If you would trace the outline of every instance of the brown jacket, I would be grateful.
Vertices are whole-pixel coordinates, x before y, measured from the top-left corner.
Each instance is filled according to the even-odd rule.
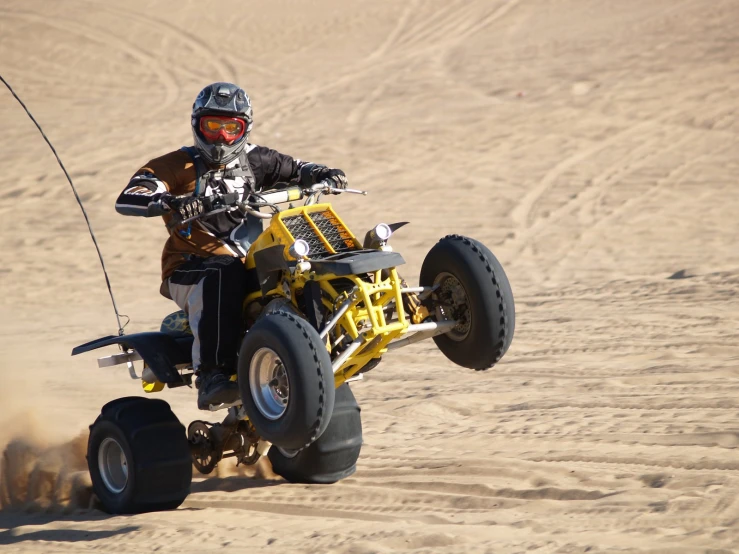
[[[168,193],[175,196],[192,195],[196,188],[197,171],[193,160],[188,153],[182,150],[177,150],[154,159],[138,170],[116,201],[116,209],[120,214],[144,216],[162,215],[159,201],[162,195]],[[193,256],[206,257],[221,255],[244,257],[245,253],[238,245],[229,240],[229,232],[240,224],[240,220],[229,218],[223,216],[215,227],[202,220],[196,220],[186,226],[171,229],[162,254],[162,279],[166,280],[177,267]],[[262,146],[248,145],[243,156],[228,164],[227,168],[239,167],[243,159],[247,159],[254,178],[255,191],[270,189],[298,178],[299,168],[304,162]],[[225,179],[219,184],[221,192],[248,192],[248,183],[245,179],[238,177],[234,179]],[[218,189],[201,185],[200,195],[207,195]],[[166,225],[173,216],[165,213],[163,218]]]

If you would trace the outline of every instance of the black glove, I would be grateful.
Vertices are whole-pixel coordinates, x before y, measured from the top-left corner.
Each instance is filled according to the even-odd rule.
[[[171,209],[169,210],[176,212],[182,220],[188,219],[204,212],[205,208],[203,198],[194,196],[179,196],[163,195],[160,201]]]
[[[332,180],[332,186],[341,189],[346,189],[348,184],[345,173],[339,169],[328,168],[327,166],[316,164],[305,164],[300,168],[299,183],[301,187],[307,188],[321,181],[328,179]]]

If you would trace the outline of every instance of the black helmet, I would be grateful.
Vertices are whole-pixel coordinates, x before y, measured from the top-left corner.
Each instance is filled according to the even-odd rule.
[[[199,93],[193,105],[191,121],[195,146],[206,161],[212,164],[221,165],[227,164],[238,157],[247,144],[248,136],[253,124],[252,109],[250,99],[243,89],[231,83],[218,82],[207,86]],[[207,139],[200,128],[200,119],[205,116],[218,116],[239,119],[243,121],[244,132],[237,139],[230,143],[219,141],[214,142]]]

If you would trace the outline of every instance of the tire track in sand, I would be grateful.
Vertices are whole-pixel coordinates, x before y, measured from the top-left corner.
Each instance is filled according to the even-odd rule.
[[[401,15],[398,22],[378,48],[365,58],[365,63],[374,63],[374,60],[381,58],[396,43],[403,33],[407,26],[411,16],[418,6],[420,0],[413,0],[408,3],[406,8]],[[367,113],[369,109],[385,91],[387,87],[387,81],[382,81],[367,95],[363,99],[349,114],[346,121],[347,125],[350,129],[356,129],[366,118]],[[346,136],[352,136],[356,133],[349,132]]]
[[[13,12],[0,9],[0,17],[17,18],[23,20],[48,26],[58,30],[71,33],[93,42],[108,46],[113,46],[141,63],[155,78],[161,82],[164,88],[164,98],[157,108],[150,113],[154,114],[164,111],[177,100],[179,93],[179,87],[169,71],[153,56],[123,40],[112,35],[96,31],[90,27],[79,24],[75,21],[56,16],[50,16],[26,12]]]
[[[406,65],[410,62],[425,55],[432,54],[441,49],[447,49],[474,34],[482,30],[507,14],[514,6],[518,4],[520,0],[509,0],[508,2],[496,8],[484,18],[474,17],[476,10],[467,7],[458,18],[453,19],[451,23],[447,20],[436,30],[441,34],[450,38],[412,49],[404,53],[397,51],[393,57],[386,56],[376,63],[372,53],[359,63],[356,69],[337,78],[331,82],[316,86],[307,90],[296,85],[295,92],[283,94],[278,107],[291,106],[289,110],[280,110],[278,114],[280,120],[299,110],[304,109],[314,103],[317,96],[328,90],[334,90],[341,86],[353,83],[360,77],[374,72],[381,73],[380,80],[385,81],[393,74],[386,69],[396,65]],[[361,111],[351,116],[352,121],[358,122],[362,120]],[[390,46],[385,47],[383,42],[378,48],[385,53]],[[404,42],[401,38],[391,44],[402,46]],[[447,30],[461,30],[460,33],[446,33]],[[381,95],[381,91],[376,94],[375,99]],[[381,87],[381,82],[375,90]],[[468,24],[464,25],[466,19]]]
[[[617,219],[627,213],[629,209],[643,203],[648,196],[652,196],[667,186],[678,184],[681,177],[685,176],[694,166],[735,146],[731,142],[719,150],[700,155],[689,156],[684,162],[670,169],[665,176],[658,179],[653,183],[645,187],[639,194],[628,197],[620,204],[603,215],[598,215],[592,223],[582,226],[582,230],[573,237],[576,244],[597,242],[597,234],[609,224],[616,223]],[[559,256],[552,268],[552,274],[556,277],[563,267],[571,260],[576,257],[582,257],[584,253],[581,247],[574,247],[573,242],[570,242],[564,256]],[[645,143],[645,147],[654,147],[653,157],[673,150],[686,144],[693,138],[688,134],[684,134],[683,138],[674,141],[666,148],[659,150],[653,142]],[[596,204],[603,199],[603,192],[593,200]],[[632,167],[636,169],[642,167],[644,163]]]
[[[559,455],[561,456],[535,456],[525,459],[532,462],[558,464],[567,463],[565,464],[575,463],[581,466],[586,465],[599,466],[618,466],[622,467],[637,466],[656,468],[668,468],[689,471],[710,471],[733,472],[739,471],[739,462],[714,462],[705,460],[700,462],[690,463],[680,463],[667,460],[649,460],[644,459],[612,456]]]
[[[232,63],[212,51],[205,42],[199,39],[196,34],[187,32],[170,22],[149,15],[143,16],[136,12],[117,7],[107,3],[100,3],[93,0],[77,0],[88,5],[93,5],[98,9],[116,16],[121,16],[156,31],[161,36],[167,36],[182,44],[191,51],[201,56],[203,60],[207,61],[225,81],[235,81],[237,72]],[[194,77],[198,77],[197,73],[189,72]]]
[[[533,226],[532,213],[546,192],[553,187],[556,181],[568,171],[589,158],[625,138],[639,133],[653,124],[649,120],[630,126],[602,141],[580,150],[562,160],[549,170],[541,180],[525,194],[521,200],[511,212],[511,217],[518,227],[528,231]]]

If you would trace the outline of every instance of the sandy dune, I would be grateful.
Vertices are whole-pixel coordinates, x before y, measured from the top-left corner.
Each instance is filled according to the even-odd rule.
[[[143,392],[123,369],[99,370],[92,355],[70,358],[72,346],[116,330],[98,261],[73,196],[48,148],[10,94],[0,89],[0,241],[4,261],[0,269],[0,442],[7,446],[0,489],[0,551],[17,552],[383,552],[498,553],[502,552],[739,552],[739,399],[739,247],[739,202],[734,181],[739,171],[739,3],[732,0],[452,0],[148,2],[4,0],[0,5],[0,69],[42,124],[76,182],[98,236],[121,311],[132,317],[127,332],[154,329],[174,305],[158,296],[160,250],[166,234],[160,222],[120,217],[112,210],[115,196],[143,161],[189,142],[189,110],[197,90],[214,79],[239,82],[256,103],[254,141],[300,157],[343,167],[354,186],[372,191],[368,198],[337,198],[334,205],[357,232],[379,221],[412,220],[393,240],[409,262],[404,274],[416,276],[426,250],[450,231],[476,237],[490,246],[506,268],[517,299],[517,335],[503,363],[479,374],[454,367],[429,342],[395,353],[353,389],[363,409],[365,443],[356,476],[329,487],[292,485],[275,478],[266,464],[238,472],[225,461],[217,478],[195,480],[191,497],[175,512],[113,518],[95,509],[89,496],[80,443],[104,401]],[[193,392],[179,389],[162,393],[184,423],[198,417]]]

